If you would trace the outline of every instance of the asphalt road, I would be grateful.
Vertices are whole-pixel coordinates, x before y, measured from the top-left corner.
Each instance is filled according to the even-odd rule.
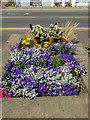
[[[60,10],[61,9],[57,10],[25,10],[27,9],[23,10],[15,10],[11,9],[13,10],[2,10],[2,28],[20,28],[25,27],[29,24],[31,23],[33,25],[39,24],[43,26],[44,27],[50,27],[48,26],[52,23],[53,24],[56,22],[60,25],[62,26],[62,23],[64,26],[66,22],[70,20],[71,21],[74,23],[74,22],[79,23],[80,23],[78,27],[88,27],[88,11],[86,10]]]

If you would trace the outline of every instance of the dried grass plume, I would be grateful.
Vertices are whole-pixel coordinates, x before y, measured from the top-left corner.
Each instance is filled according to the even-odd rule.
[[[68,41],[72,39],[74,37],[72,36],[76,36],[74,34],[76,29],[79,24],[80,23],[73,23],[70,21],[68,21],[65,26],[65,29],[64,34]]]

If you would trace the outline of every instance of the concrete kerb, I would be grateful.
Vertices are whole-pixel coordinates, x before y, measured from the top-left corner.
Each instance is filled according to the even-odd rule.
[[[87,97],[84,93],[84,95],[78,96],[64,96],[48,97],[37,97],[32,100],[25,98],[26,99],[22,98],[9,98],[5,100],[3,98],[2,109],[3,112],[2,113],[3,118],[88,118],[88,95]]]
[[[31,7],[15,7],[17,8],[13,7],[7,7],[4,9],[1,10],[10,10],[8,9],[14,10],[12,9],[16,10],[14,9],[18,10],[22,10],[24,9],[31,10],[36,10],[34,9],[39,10],[69,10],[67,9],[72,10],[88,10],[88,7],[33,7],[29,6]]]

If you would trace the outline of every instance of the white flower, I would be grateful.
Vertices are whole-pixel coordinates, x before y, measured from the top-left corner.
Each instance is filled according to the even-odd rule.
[[[72,42],[70,45],[73,46]]]
[[[58,25],[55,25],[56,29],[58,29]]]
[[[50,24],[50,27],[53,27],[53,24]]]

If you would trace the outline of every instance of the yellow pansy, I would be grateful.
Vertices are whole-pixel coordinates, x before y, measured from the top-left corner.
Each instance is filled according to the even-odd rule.
[[[48,44],[44,44],[44,47],[48,47],[49,45]]]
[[[24,40],[20,43],[22,44],[25,44],[26,40]]]
[[[41,42],[41,45],[43,45],[43,42]]]
[[[25,42],[25,45],[29,45],[29,42]]]
[[[44,44],[48,44],[50,43],[46,41],[45,43],[44,41]]]
[[[38,44],[38,47],[41,47],[41,44]]]
[[[48,39],[48,37],[45,38]]]
[[[31,38],[31,41],[33,41],[35,40]]]
[[[31,38],[27,38],[27,40],[31,40]]]
[[[22,50],[24,47],[21,47]]]
[[[34,48],[36,48],[36,45],[34,45]]]
[[[67,41],[67,38],[64,36],[62,36],[63,40],[66,41]]]
[[[36,44],[35,43],[34,48],[38,48],[42,45],[40,44]]]
[[[60,40],[57,41],[60,42]]]
[[[31,36],[30,38],[27,38],[26,41],[28,41],[32,40]]]

